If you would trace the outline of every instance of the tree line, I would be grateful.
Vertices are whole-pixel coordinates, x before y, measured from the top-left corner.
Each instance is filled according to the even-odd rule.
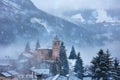
[[[91,64],[89,68],[89,70],[91,73],[90,75],[93,80],[120,80],[120,63],[118,59],[117,58],[113,58],[111,55],[109,50],[105,51],[102,49],[100,49],[95,57],[93,57],[92,61],[91,59]],[[85,68],[83,65],[84,62],[83,61],[80,55],[80,53],[79,51],[77,55],[74,47],[73,45],[69,56],[70,57],[67,57],[66,50],[65,46],[63,42],[61,42],[59,57],[59,60],[56,60],[56,63],[55,61],[52,67],[52,71],[54,75],[59,73],[60,74],[64,76],[67,76],[65,75],[69,74],[69,69],[70,71],[68,61],[70,59],[75,59],[76,61],[74,66],[74,70],[72,70],[76,73],[74,75],[82,80],[85,75],[84,76]],[[29,51],[30,49],[29,43],[27,43],[25,49],[25,51]],[[36,42],[36,47],[35,49],[41,48],[40,47],[39,41]]]
[[[118,59],[117,58],[113,58],[111,55],[109,50],[105,51],[102,49],[100,49],[96,56],[92,58],[94,59],[91,60],[91,65],[89,69],[89,70],[91,73],[91,75],[90,75],[93,80],[120,80],[120,64]],[[67,58],[66,54],[66,50],[63,42],[62,41],[60,48],[60,74],[66,76],[68,73],[69,75],[69,70],[68,59],[76,59],[76,61],[74,67],[75,76],[76,76],[82,80],[85,75],[84,76],[85,67],[83,65],[83,61],[80,55],[80,52],[78,52],[77,56],[74,48],[75,47],[72,47],[69,57]]]

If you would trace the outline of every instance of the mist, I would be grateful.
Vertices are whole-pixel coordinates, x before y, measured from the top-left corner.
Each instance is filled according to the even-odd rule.
[[[52,14],[56,14],[54,13],[58,14],[62,13],[66,11],[76,10],[83,9],[116,9],[120,8],[119,4],[120,2],[119,0],[96,0],[98,1],[94,0],[68,0],[70,1],[62,0],[51,0],[53,1],[47,0],[31,0],[37,8],[45,11]]]
[[[87,35],[91,32],[86,32],[90,29],[87,30],[83,29],[83,28],[76,25],[73,24],[75,23],[71,23],[67,21],[64,22],[63,20],[52,16],[47,14],[43,14],[43,12],[39,13],[39,11],[34,11],[34,10],[32,11],[37,13],[33,14],[35,13],[31,13],[29,14],[29,9],[27,9],[28,11],[27,15],[20,14],[23,15],[22,19],[24,20],[25,17],[29,15],[29,17],[27,20],[29,21],[25,21],[17,27],[16,25],[19,24],[19,20],[14,27],[15,29],[16,27],[15,32],[17,31],[21,31],[21,29],[24,33],[22,36],[26,35],[27,36],[31,35],[32,36],[30,40],[26,37],[25,39],[21,38],[23,39],[16,38],[16,35],[18,38],[18,34],[17,32],[14,36],[16,40],[16,42],[11,42],[13,43],[6,46],[0,46],[1,55],[0,58],[6,58],[7,55],[8,57],[16,59],[24,50],[25,46],[27,42],[30,42],[30,46],[32,50],[34,50],[37,39],[41,40],[40,41],[41,49],[52,48],[52,42],[54,38],[54,37],[57,33],[58,35],[62,41],[66,43],[65,44],[67,50],[67,54],[69,55],[71,48],[72,45],[74,45],[77,53],[80,52],[85,64],[89,64],[92,58],[93,57],[94,57],[99,50],[99,49],[103,49],[105,50],[109,49],[112,55],[116,57],[119,55],[119,45],[120,43],[118,39],[117,41],[113,39],[113,41],[105,44],[101,46],[93,46],[92,47],[92,43],[88,45],[91,45],[91,46],[86,45],[85,47],[79,45],[83,43],[88,44],[89,40],[93,39]],[[98,9],[98,10],[94,12],[94,17],[98,19],[97,20],[96,22],[104,22],[102,21],[110,22],[114,22],[114,19],[110,16],[108,16],[106,11],[103,9],[115,9],[120,8],[118,4],[120,1],[118,0],[95,0],[87,1],[89,0],[69,0],[69,2],[64,0],[51,0],[53,1],[45,0],[31,0],[35,6],[39,9],[49,13],[55,14],[62,15],[63,12],[72,10],[85,9]],[[101,44],[101,42],[97,41],[97,37],[94,41]],[[72,39],[72,37],[74,37],[73,39],[76,39],[77,43],[73,40]],[[23,26],[25,29],[26,27],[28,28],[24,30],[21,26]],[[13,37],[10,35],[6,35],[8,36],[11,38]],[[81,14],[81,17],[85,20],[83,16]],[[16,22],[12,21],[14,22],[10,24],[14,24]],[[119,34],[120,33],[116,33],[112,35]],[[29,6],[34,7],[32,4]],[[68,32],[69,27],[71,27],[71,28]],[[24,11],[23,9],[23,12],[27,12],[26,10]],[[12,14],[18,16],[20,15],[14,14]],[[5,28],[5,31],[7,31],[7,28]],[[61,33],[62,30],[65,33]],[[104,33],[104,31],[100,31],[100,32]],[[19,32],[19,35],[21,35],[21,32]],[[91,35],[94,36],[95,34],[95,33]],[[4,22],[2,26],[4,27]],[[76,31],[73,31],[73,29],[75,30],[76,28]],[[111,35],[112,33],[112,31],[110,31]],[[26,24],[27,25],[22,25],[22,24]],[[80,34],[81,34],[81,36],[77,35]],[[4,13],[2,16],[4,17]],[[10,18],[12,19],[12,15]],[[44,33],[42,36],[43,31],[44,32]],[[14,13],[14,10],[10,10],[13,11]],[[55,20],[56,22],[54,25]],[[5,18],[7,18],[6,15]],[[22,18],[18,19],[21,20],[21,19]],[[1,37],[4,38],[4,36]],[[37,16],[35,15],[38,14]],[[18,20],[17,18],[16,21]],[[9,24],[8,27],[9,29]],[[21,27],[20,29],[18,28]],[[25,33],[28,32],[30,33]],[[73,32],[72,34],[70,33]],[[47,35],[49,36],[44,36]],[[93,43],[94,45],[94,43],[92,40]],[[8,13],[7,11],[6,13]],[[30,15],[32,14],[32,16]],[[51,24],[52,22],[53,24]],[[97,26],[99,26],[98,24]],[[73,27],[74,25],[74,29]],[[65,28],[66,26],[66,30]],[[112,30],[112,28],[110,29]],[[99,31],[99,29],[97,30]],[[42,30],[46,30],[44,31]],[[51,20],[52,19],[54,20]],[[44,22],[41,22],[42,21]],[[45,24],[47,25],[44,25]],[[94,29],[93,30],[94,32]],[[104,40],[104,37],[103,38]]]
[[[8,0],[0,0],[0,12],[1,10],[0,19],[0,71],[1,77],[10,78],[14,78],[14,76],[20,80],[26,79],[24,80],[42,79],[49,80],[53,79],[66,78],[65,80],[69,79],[74,80],[72,79],[78,80],[81,73],[81,79],[86,79],[88,76],[88,80],[94,76],[93,72],[97,73],[98,72],[103,73],[103,70],[107,75],[102,78],[96,75],[96,79],[106,79],[110,77],[115,77],[113,76],[108,76],[114,73],[120,68],[116,69],[113,60],[109,59],[109,57],[113,59],[120,60],[120,30],[120,5],[119,7],[120,0],[63,0]],[[91,61],[99,54],[97,54],[101,49],[100,56],[94,60],[93,67],[89,67],[92,65]],[[102,49],[106,53],[107,50],[109,50],[110,56],[105,54],[102,55]],[[14,71],[19,73],[14,75],[8,71]],[[11,77],[6,74],[3,73],[7,73],[11,75]],[[63,42],[65,44],[60,44]],[[120,76],[116,74],[115,76]],[[92,69],[95,68],[97,69]]]
[[[101,46],[87,46],[81,47],[77,45],[75,45],[73,44],[74,48],[75,46],[76,54],[79,52],[82,54],[80,55],[83,60],[85,66],[86,65],[90,65],[92,63],[90,63],[93,58],[94,57],[95,57],[100,49],[103,49],[105,52],[108,48],[110,51],[110,55],[111,53],[112,57],[116,57],[119,58],[120,54],[119,55],[120,49],[119,49],[120,47],[120,41],[114,41],[111,43],[106,43],[105,45]],[[12,44],[4,47],[1,46],[0,48],[1,54],[0,59],[7,59],[9,57],[11,59],[18,59],[18,57],[23,51],[24,53],[26,43],[29,42],[30,44],[30,46],[31,50],[35,50],[36,42],[38,40],[27,40],[21,41],[23,40],[16,40],[18,41]],[[53,41],[52,37],[51,39],[48,40],[47,38],[44,42],[42,39],[39,39],[40,43],[40,48],[43,49],[51,49],[52,47],[52,39]],[[67,43],[69,42],[64,41],[65,43],[63,44],[65,44],[67,56],[69,56],[71,50],[72,44],[72,43],[70,44]]]

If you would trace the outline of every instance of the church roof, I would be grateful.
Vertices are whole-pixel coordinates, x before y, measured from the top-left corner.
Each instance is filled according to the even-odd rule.
[[[28,53],[24,53],[23,55],[28,58],[32,58],[34,56],[32,54]]]
[[[43,54],[47,54],[45,55],[51,56],[52,54],[52,49],[39,49],[37,50],[38,54],[40,52]]]

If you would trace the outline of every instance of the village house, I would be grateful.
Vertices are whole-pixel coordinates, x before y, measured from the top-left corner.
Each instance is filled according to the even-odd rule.
[[[10,70],[12,71],[2,72],[0,74],[0,80],[18,80],[18,76],[17,78],[18,73],[16,71]]]

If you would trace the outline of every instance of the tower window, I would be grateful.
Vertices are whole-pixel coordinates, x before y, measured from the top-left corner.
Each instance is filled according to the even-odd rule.
[[[56,41],[54,44],[55,45],[57,45]]]

